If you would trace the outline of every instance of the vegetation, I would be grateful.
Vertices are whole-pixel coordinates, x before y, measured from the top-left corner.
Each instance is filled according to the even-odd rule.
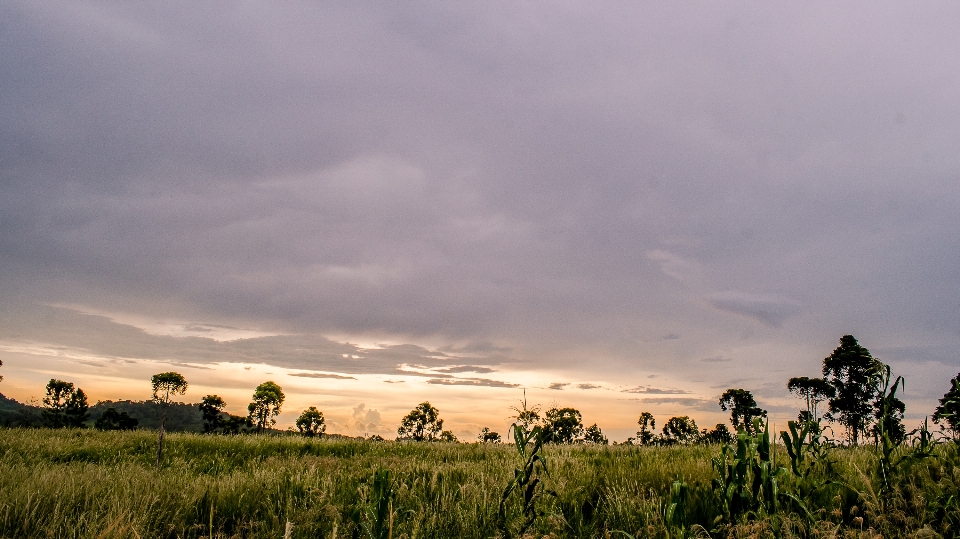
[[[258,431],[263,431],[269,425],[271,426],[276,424],[276,418],[279,414],[285,397],[281,387],[272,381],[268,381],[259,385],[256,389],[253,396],[253,401],[248,405],[249,419],[256,427]]]
[[[86,396],[82,389],[75,388],[73,383],[51,379],[46,386],[46,395],[43,399],[44,408],[42,415],[45,425],[52,428],[81,427],[88,417],[88,405]]]
[[[443,421],[439,416],[439,411],[428,402],[423,402],[416,407],[401,420],[401,425],[398,430],[397,440],[406,440],[419,442],[439,440],[443,425]]]
[[[315,407],[311,406],[300,415],[296,422],[296,426],[299,432],[305,436],[322,436],[326,430],[325,420],[323,414]]]
[[[167,416],[166,413],[167,408],[172,401],[172,396],[185,394],[189,384],[181,374],[174,372],[166,372],[158,374],[152,376],[151,383],[153,391],[152,396],[152,400],[161,405],[164,412],[160,424],[158,431],[158,437],[156,461],[156,467],[159,468],[162,455],[164,435],[164,428]]]

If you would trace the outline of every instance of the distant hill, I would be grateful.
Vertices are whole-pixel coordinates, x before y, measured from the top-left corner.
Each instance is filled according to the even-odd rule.
[[[90,417],[89,424],[91,425],[109,408],[113,408],[120,412],[126,412],[129,416],[138,419],[138,429],[158,429],[163,415],[163,406],[150,401],[132,401],[128,400],[108,401],[99,402],[90,408]],[[203,422],[201,413],[197,404],[173,403],[167,407],[167,419],[165,425],[165,431],[203,432]]]
[[[42,426],[41,408],[24,404],[0,394],[0,426],[7,427],[37,427]]]

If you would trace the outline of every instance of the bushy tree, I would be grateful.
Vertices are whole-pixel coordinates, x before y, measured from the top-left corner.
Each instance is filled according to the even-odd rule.
[[[268,381],[257,386],[253,395],[253,400],[248,406],[248,416],[250,420],[256,427],[259,432],[267,427],[268,423],[272,426],[276,424],[276,418],[279,414],[285,397],[281,387],[272,381]]]
[[[312,406],[302,412],[296,422],[296,426],[300,433],[306,436],[312,437],[317,436],[322,436],[325,432],[326,427],[323,413],[319,411],[316,407]]]
[[[151,376],[152,396],[152,400],[162,405],[164,411],[161,421],[158,434],[158,450],[156,458],[156,467],[159,469],[162,454],[165,422],[167,417],[167,409],[172,401],[172,397],[178,395],[183,395],[188,388],[188,384],[184,377],[180,374],[175,372],[165,372]]]
[[[638,422],[640,429],[636,434],[636,443],[639,445],[649,445],[654,439],[656,422],[654,416],[648,412],[642,412],[639,417]]]
[[[803,376],[790,378],[787,385],[788,390],[796,396],[805,400],[806,408],[805,410],[806,414],[801,417],[809,421],[817,421],[819,417],[817,408],[819,403],[835,397],[837,392],[834,386],[822,378],[811,378]]]
[[[485,443],[501,443],[502,439],[499,433],[492,431],[487,427],[483,427],[478,437],[478,441]]]
[[[402,419],[398,432],[397,440],[424,441],[435,441],[442,431],[443,421],[439,416],[439,411],[428,402],[422,402]]]
[[[939,405],[936,408],[933,417],[935,423],[940,424],[945,423],[955,440],[960,434],[960,372],[951,381],[951,387],[939,401]]]
[[[51,428],[62,428],[66,427],[81,428],[88,417],[88,411],[89,407],[86,396],[82,389],[75,388],[73,383],[55,379],[51,379],[46,386],[46,395],[42,401],[45,407],[42,413],[44,424]]]
[[[664,426],[662,430],[663,436],[663,442],[667,444],[687,444],[694,443],[698,440],[700,433],[695,421],[687,416],[671,417]]]
[[[207,395],[203,397],[199,407],[203,420],[203,429],[205,433],[217,432],[223,429],[225,421],[223,416],[223,412],[226,403],[222,398],[216,395]]]
[[[456,443],[460,441],[458,439],[451,430],[445,430],[441,432],[438,441]]]
[[[700,439],[701,443],[714,444],[724,444],[731,443],[734,439],[733,433],[729,429],[726,424],[716,424],[715,428],[709,431],[707,429],[703,429]]]
[[[138,419],[131,417],[126,411],[118,412],[115,408],[111,407],[106,409],[96,421],[94,425],[97,430],[132,430],[136,428],[139,422]]]
[[[823,376],[836,390],[836,395],[829,400],[829,410],[824,417],[829,420],[841,423],[845,428],[848,442],[857,445],[872,423],[875,406],[879,393],[878,386],[885,366],[878,360],[851,335],[846,335],[841,338],[839,347],[823,361]]]
[[[749,433],[753,433],[753,418],[764,418],[767,414],[766,410],[759,408],[751,392],[743,389],[728,389],[722,395],[719,400],[719,404],[722,410],[731,412],[731,422],[735,429],[740,430],[741,428]]]
[[[567,407],[565,408],[552,408],[547,411],[544,423],[544,428],[545,438],[553,443],[562,444],[574,443],[583,439],[584,432],[584,428],[582,424],[582,417],[580,412],[573,408]]]
[[[597,424],[594,424],[585,429],[583,441],[589,443],[600,445],[608,445],[609,443],[608,439],[603,434]]]

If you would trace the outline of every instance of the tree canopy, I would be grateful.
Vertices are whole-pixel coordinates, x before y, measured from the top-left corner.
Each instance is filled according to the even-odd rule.
[[[154,401],[163,404],[169,404],[171,402],[171,396],[184,394],[188,388],[188,384],[184,377],[180,374],[175,372],[166,372],[153,375],[151,378],[151,383],[153,392],[152,397]]]
[[[420,404],[404,417],[398,430],[397,440],[426,441],[436,441],[443,429],[443,421],[439,416],[439,411],[427,401]]]
[[[787,384],[788,390],[795,395],[805,400],[806,408],[804,417],[814,421],[819,419],[817,407],[819,403],[832,398],[836,396],[836,388],[823,378],[810,378],[805,376],[790,378]]]
[[[767,411],[759,408],[751,392],[743,389],[728,389],[722,395],[719,400],[719,405],[723,411],[731,410],[731,422],[735,429],[743,429],[749,433],[753,433],[753,418],[763,418],[767,416]]]
[[[45,407],[42,412],[42,416],[46,425],[52,428],[72,427],[76,428],[83,427],[88,415],[89,407],[86,396],[82,389],[75,388],[73,383],[55,379],[51,379],[46,386],[46,395],[42,401]]]
[[[316,407],[310,406],[308,409],[304,410],[296,421],[296,426],[299,432],[305,436],[313,437],[317,436],[321,436],[325,433],[326,427],[324,416]]]
[[[276,424],[276,416],[278,416],[285,398],[282,388],[273,381],[268,381],[257,386],[253,395],[253,400],[248,406],[248,416],[252,423],[261,431],[266,428],[268,423],[272,425]]]
[[[955,439],[960,435],[960,372],[951,381],[951,387],[939,400],[939,404],[936,408],[933,416],[934,422],[940,424],[945,423]]]
[[[565,443],[573,443],[582,439],[584,434],[584,430],[581,413],[575,408],[566,407],[564,408],[551,408],[546,414],[544,428],[546,439],[554,443],[562,444]]]
[[[876,400],[879,392],[878,386],[885,366],[878,360],[851,335],[846,335],[841,338],[839,347],[823,360],[823,375],[825,380],[835,388],[837,394],[829,400],[829,410],[824,416],[827,420],[840,422],[845,428],[848,441],[856,446],[871,424]]]
[[[224,424],[223,410],[226,404],[224,400],[217,395],[207,395],[202,398],[199,408],[203,418],[203,429],[206,433],[219,431]]]

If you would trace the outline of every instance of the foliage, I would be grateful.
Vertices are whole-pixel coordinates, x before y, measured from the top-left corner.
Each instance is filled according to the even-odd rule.
[[[126,412],[119,412],[113,407],[106,409],[95,422],[94,427],[100,430],[134,430],[138,425],[138,420],[129,416]]]
[[[483,427],[478,437],[478,441],[485,443],[494,443],[498,444],[502,442],[502,439],[499,433],[492,431],[487,427]]]
[[[656,422],[652,414],[648,412],[642,412],[639,417],[638,422],[640,429],[636,434],[636,441],[638,445],[645,445],[650,444],[653,440],[655,435],[654,433],[656,425]]]
[[[398,430],[397,440],[424,441],[436,441],[443,429],[443,421],[439,416],[439,411],[428,402],[423,402],[416,407],[401,420],[401,425]]]
[[[762,423],[759,418],[754,418],[754,424],[750,430],[742,428],[738,431],[735,445],[724,445],[719,456],[713,459],[714,469],[718,477],[713,480],[713,487],[720,500],[724,515],[730,523],[735,523],[743,517],[760,518],[776,514],[778,510],[779,480],[787,472],[785,468],[777,467],[773,459],[772,447],[767,423]]]
[[[602,445],[608,445],[609,443],[608,439],[603,435],[601,430],[597,424],[593,424],[584,431],[584,435],[583,442]]]
[[[248,406],[248,416],[250,420],[256,427],[258,431],[263,431],[267,426],[276,424],[276,418],[279,414],[285,397],[281,387],[272,381],[267,381],[257,386],[253,395],[253,400]]]
[[[835,397],[836,395],[836,389],[823,378],[810,378],[805,376],[790,378],[787,384],[788,390],[795,395],[805,400],[805,411],[809,420],[817,421],[819,417],[817,408],[819,403]]]
[[[180,374],[175,372],[166,372],[153,375],[151,378],[151,383],[153,392],[152,397],[154,401],[163,404],[168,404],[172,402],[171,397],[177,395],[183,395],[188,388],[188,384],[184,377]]]
[[[354,537],[363,537],[367,539],[392,539],[393,535],[394,515],[393,504],[395,496],[392,478],[389,470],[379,469],[374,474],[371,488],[365,489],[366,491],[363,502],[352,512],[351,517],[354,523]]]
[[[845,427],[848,442],[854,445],[858,444],[862,436],[870,426],[874,403],[878,395],[878,386],[883,369],[882,363],[873,357],[867,349],[861,346],[853,336],[847,334],[841,338],[839,347],[834,350],[832,354],[823,360],[823,376],[836,390],[836,396],[829,400],[829,411],[824,417],[831,421],[837,421]]]
[[[160,404],[152,400],[137,401],[127,400],[112,401],[107,399],[91,406],[89,410],[91,419],[97,420],[108,408],[114,408],[120,413],[125,413],[131,417],[138,420],[138,428],[156,430],[165,416],[164,426],[165,432],[203,432],[203,422],[201,413],[198,405],[192,404],[172,402],[166,405]]]
[[[517,425],[521,425],[525,430],[530,430],[535,426],[541,424],[541,418],[539,414],[540,410],[540,405],[535,405],[529,408],[524,388],[524,397],[521,401],[519,406],[510,407],[510,410],[514,411],[515,415],[511,417]]]
[[[726,424],[715,424],[715,428],[709,431],[702,429],[699,442],[709,444],[726,444],[730,443],[734,440],[734,436],[730,431]]]
[[[951,387],[940,400],[933,415],[934,422],[940,424],[945,422],[953,438],[957,439],[960,435],[960,372],[958,375],[951,380]]]
[[[661,442],[668,445],[675,444],[688,444],[697,442],[700,434],[695,421],[687,416],[671,417],[664,426],[662,430],[663,436]]]
[[[543,429],[547,440],[552,443],[565,444],[574,443],[583,439],[584,433],[584,428],[582,424],[582,417],[580,412],[573,408],[566,407],[564,408],[552,408],[546,412]]]
[[[321,436],[325,433],[326,427],[324,416],[316,407],[312,406],[302,412],[302,413],[296,421],[296,426],[299,432],[305,436]]]
[[[452,431],[448,430],[443,430],[438,438],[438,441],[443,442],[456,443],[459,441]]]
[[[55,379],[51,379],[46,386],[46,395],[42,401],[45,407],[42,413],[45,425],[52,428],[62,428],[66,427],[81,428],[88,417],[88,405],[86,396],[82,389],[74,387],[73,383]]]
[[[203,432],[207,433],[220,431],[223,427],[224,423],[223,410],[226,404],[222,398],[216,395],[205,395],[198,407],[203,418]]]
[[[728,389],[722,395],[719,400],[719,405],[723,411],[731,410],[731,422],[735,429],[739,430],[743,429],[752,434],[753,423],[754,418],[765,418],[767,414],[766,410],[759,408],[751,392],[743,389]]]
[[[521,425],[514,423],[512,427],[515,446],[521,465],[514,469],[513,477],[504,490],[499,503],[497,522],[498,529],[506,537],[523,537],[527,531],[543,513],[537,509],[537,504],[544,495],[551,492],[545,490],[541,476],[550,476],[542,452],[548,435],[540,425],[528,431]],[[516,492],[520,497],[520,522],[515,531],[510,529],[507,516],[507,507],[511,497]]]

